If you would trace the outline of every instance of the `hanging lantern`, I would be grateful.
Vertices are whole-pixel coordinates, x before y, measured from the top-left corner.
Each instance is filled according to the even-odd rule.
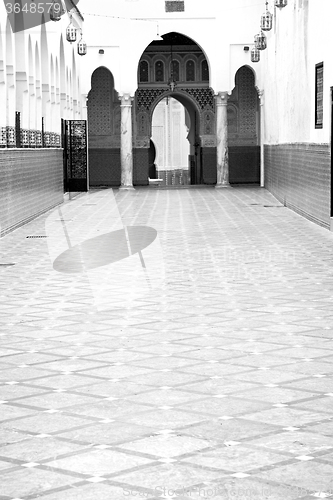
[[[261,30],[264,31],[270,31],[272,28],[272,20],[273,16],[268,10],[268,3],[266,0],[266,10],[264,14],[262,14],[261,19],[261,24],[260,22]]]
[[[251,62],[259,62],[260,60],[260,50],[256,48],[253,48],[251,51]]]
[[[70,23],[67,28],[66,31],[66,39],[71,43],[76,41],[77,37],[77,31],[75,27],[72,22],[72,18],[70,16]]]
[[[286,6],[288,2],[288,0],[275,0],[275,6],[279,8],[282,8]]]
[[[77,45],[77,51],[80,56],[86,55],[87,51],[87,45],[84,41],[82,37],[82,30],[81,32],[81,36],[80,40]]]
[[[63,7],[60,1],[54,0],[51,7],[49,12],[50,16],[50,19],[55,22],[60,20],[64,12]]]
[[[258,33],[260,34],[255,35],[254,39],[255,47],[255,48],[259,50],[263,50],[266,49],[267,45],[267,42],[265,34],[262,32]]]

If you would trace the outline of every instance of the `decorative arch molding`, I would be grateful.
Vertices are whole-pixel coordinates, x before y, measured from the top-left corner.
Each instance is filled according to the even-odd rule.
[[[210,140],[209,148],[216,146],[216,141],[212,141],[211,137],[215,135],[216,131],[215,118],[215,104],[214,93],[211,88],[204,88],[178,87],[173,91],[161,86],[160,88],[153,87],[149,88],[141,88],[136,91],[135,98],[135,109],[136,113],[135,130],[135,148],[149,148],[151,129],[152,115],[157,104],[163,99],[169,96],[177,98],[177,95],[186,99],[192,103],[198,114],[200,121],[200,135],[205,137],[209,136]]]
[[[194,105],[197,107],[199,112],[206,110],[210,110],[215,113],[214,91],[210,88],[177,87],[174,93],[179,93],[184,94],[192,100]],[[152,88],[141,88],[136,91],[136,106],[138,111],[143,110],[149,111],[156,106],[157,102],[171,93],[169,89],[164,87],[162,88],[150,87]]]
[[[244,69],[250,70],[252,74],[254,79],[254,85],[258,92],[259,90],[258,83],[258,79],[257,74],[255,70],[251,65],[246,64],[241,66],[235,71],[234,83],[235,87],[237,83],[237,78],[240,71]]]

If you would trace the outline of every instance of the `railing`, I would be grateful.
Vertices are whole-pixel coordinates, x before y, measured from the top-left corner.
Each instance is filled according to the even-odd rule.
[[[15,112],[15,126],[0,127],[0,148],[61,148],[61,135],[53,132],[44,131],[44,125],[43,127],[44,119],[42,122],[42,130],[25,129],[21,128],[21,112]]]

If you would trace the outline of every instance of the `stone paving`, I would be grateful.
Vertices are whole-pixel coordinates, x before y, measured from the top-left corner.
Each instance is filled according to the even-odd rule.
[[[0,350],[1,358],[0,379],[0,499],[84,500],[187,499],[294,500],[333,497],[333,234],[285,208],[263,188],[237,187],[229,189],[200,188],[176,189],[97,190],[80,196],[0,239]]]

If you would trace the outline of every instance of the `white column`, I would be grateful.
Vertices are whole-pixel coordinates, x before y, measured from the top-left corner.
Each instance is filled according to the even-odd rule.
[[[215,187],[218,188],[230,187],[229,180],[229,166],[228,151],[227,108],[228,92],[219,92],[215,97],[216,107],[216,126],[217,148],[217,183]]]
[[[260,187],[264,187],[265,183],[264,157],[264,95],[264,91],[259,89],[258,93],[260,104],[260,158]]]
[[[133,161],[132,138],[132,102],[133,98],[128,94],[125,94],[120,97],[121,101],[120,109],[121,107],[121,184],[120,189],[127,190],[133,190]]]

